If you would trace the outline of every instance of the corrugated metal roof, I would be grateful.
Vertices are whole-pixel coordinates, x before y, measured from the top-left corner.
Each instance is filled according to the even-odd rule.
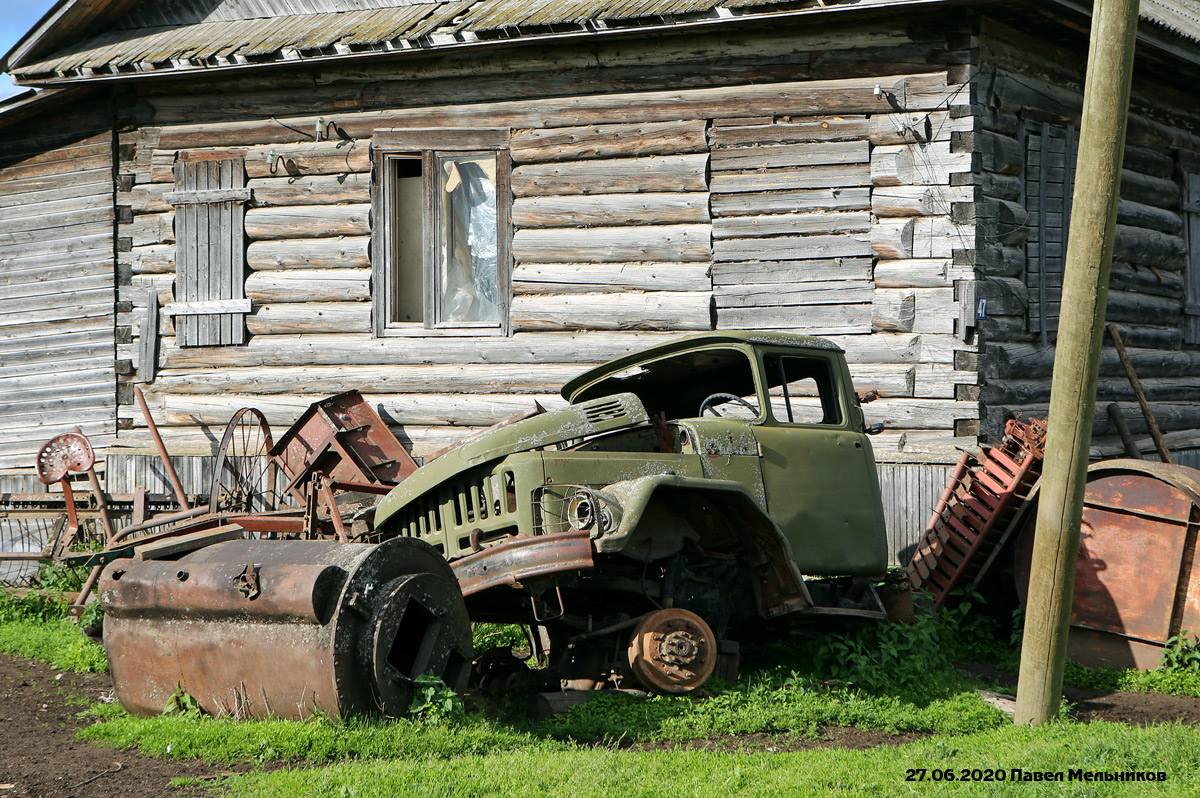
[[[16,78],[35,83],[91,77],[206,68],[416,49],[430,49],[484,39],[554,33],[582,33],[650,24],[669,25],[734,18],[749,19],[773,13],[817,13],[847,7],[865,9],[893,5],[936,5],[953,0],[225,0],[154,0],[136,5],[111,28],[53,55],[11,69]],[[1142,17],[1179,35],[1200,42],[1200,0],[1142,0]]]
[[[1195,0],[1141,0],[1140,11],[1142,17],[1170,30],[1179,35],[1200,42],[1200,3]]]

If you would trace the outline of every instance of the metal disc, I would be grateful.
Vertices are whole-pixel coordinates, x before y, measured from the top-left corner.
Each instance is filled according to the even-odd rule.
[[[715,636],[708,624],[698,615],[685,609],[667,608],[651,613],[640,622],[633,633],[628,650],[629,665],[635,677],[651,691],[663,694],[686,694],[699,688],[712,674],[716,664],[717,652]]]

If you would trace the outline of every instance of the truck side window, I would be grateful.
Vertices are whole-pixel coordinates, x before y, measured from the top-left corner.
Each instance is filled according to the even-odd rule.
[[[838,425],[842,423],[842,416],[834,377],[827,361],[821,359],[769,354],[764,357],[765,374],[769,388],[771,411],[776,421],[784,423]]]

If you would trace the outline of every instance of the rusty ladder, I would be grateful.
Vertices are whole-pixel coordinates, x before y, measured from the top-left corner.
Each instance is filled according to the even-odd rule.
[[[1011,419],[1006,425],[1004,438],[997,446],[985,447],[978,457],[964,451],[954,469],[906,571],[912,588],[934,596],[935,607],[940,608],[954,590],[973,583],[979,578],[993,551],[1039,479],[1044,452],[1045,420],[1031,420],[1028,424]]]

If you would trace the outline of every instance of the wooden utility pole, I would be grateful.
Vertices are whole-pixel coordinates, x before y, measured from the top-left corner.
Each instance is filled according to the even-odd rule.
[[[1132,69],[1140,0],[1094,0],[1072,215],[1067,248],[1047,436],[1026,610],[1015,718],[1017,724],[1041,724],[1057,715],[1060,701],[1096,393],[1123,156]]]

